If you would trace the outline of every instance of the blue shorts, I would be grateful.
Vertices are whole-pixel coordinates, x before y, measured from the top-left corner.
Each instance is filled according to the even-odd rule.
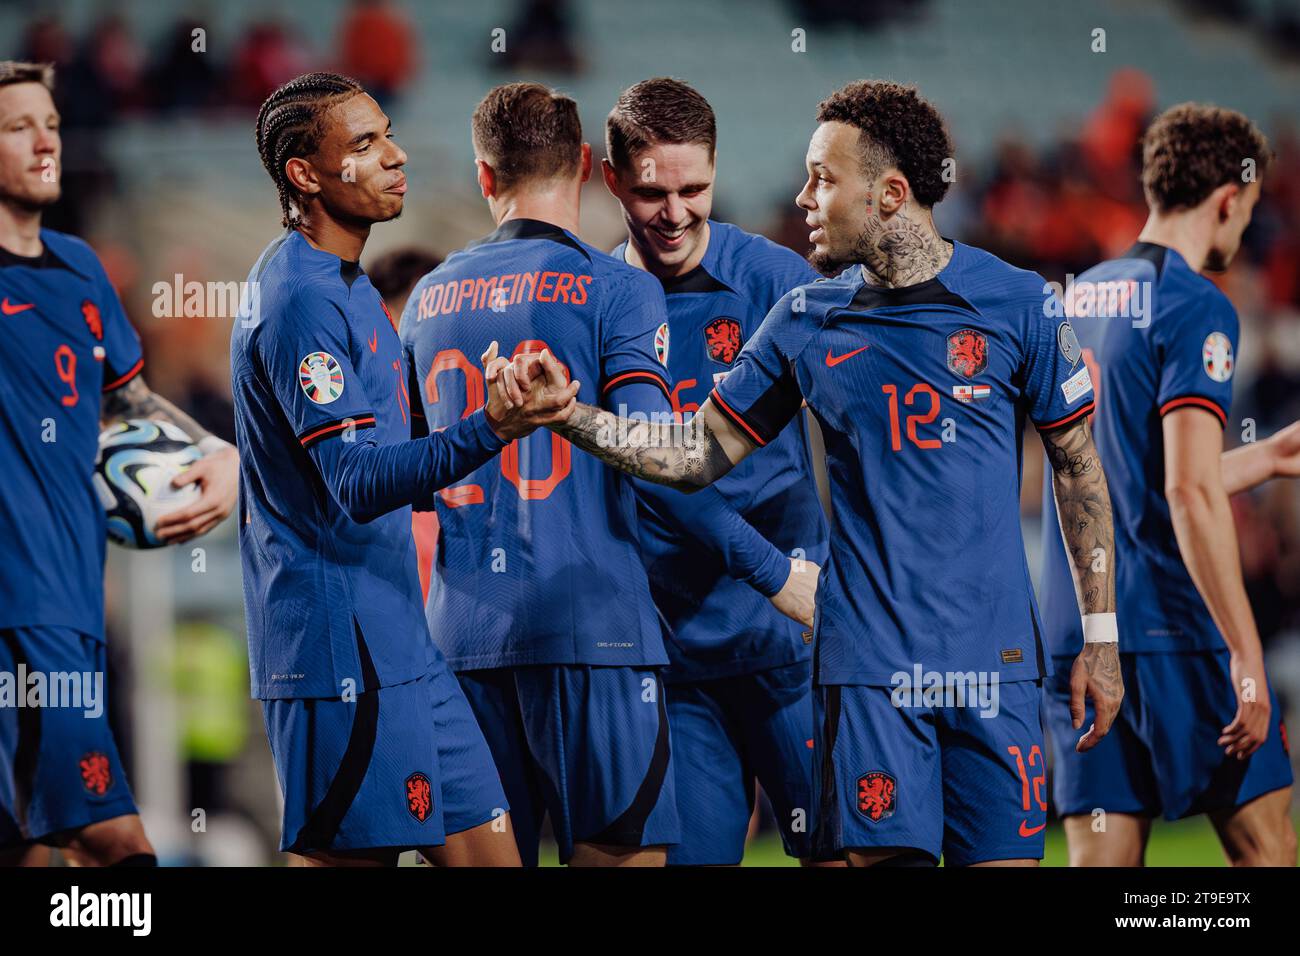
[[[1073,729],[1069,711],[1070,657],[1055,660],[1055,674],[1049,679],[1045,717],[1054,748],[1053,797],[1058,815],[1090,814],[1095,810],[1172,819],[1240,806],[1261,795],[1293,784],[1281,709],[1270,687],[1272,727],[1265,743],[1245,762],[1226,755],[1217,740],[1236,714],[1236,701],[1229,669],[1229,651],[1120,654],[1126,698],[1108,735],[1082,755],[1073,748],[1082,731]],[[1093,707],[1088,702],[1084,729],[1093,722]]]
[[[814,852],[823,859],[848,850],[907,846],[953,866],[1005,859],[1042,859],[1047,793],[1040,706],[1041,689],[1037,680],[997,684],[996,706],[983,710],[978,706],[894,705],[891,687],[822,684],[814,689],[817,728],[814,783],[818,811],[815,819]]]
[[[106,653],[103,641],[68,628],[40,626],[0,629],[0,671],[15,697],[0,697],[0,847],[14,847],[31,841],[58,842],[57,835],[104,820],[137,812],[109,725],[103,692],[106,668]],[[40,676],[47,693],[42,706],[17,706],[17,694],[31,702],[32,680],[19,681],[20,674]],[[97,683],[97,693],[88,693]]]
[[[680,835],[672,772],[670,739],[662,686],[655,668],[571,665],[540,665],[511,668],[464,671],[457,676],[486,736],[512,808],[511,818],[523,864],[537,866],[542,818],[549,812],[562,863],[572,858],[575,842],[630,848],[677,843]]]
[[[755,777],[770,798],[787,854],[797,858],[809,857],[813,740],[811,662],[805,661],[754,673],[691,683],[674,683],[667,685],[667,710],[674,743],[674,773],[682,841],[667,852],[669,865],[736,865],[742,860],[755,794]]]
[[[425,676],[408,682],[359,693],[354,702],[337,699],[280,699],[263,701],[264,717],[284,801],[284,815],[280,850],[299,853],[315,850],[414,849],[443,845],[447,836],[489,821],[509,810],[501,783],[482,734],[445,659],[438,652]]]

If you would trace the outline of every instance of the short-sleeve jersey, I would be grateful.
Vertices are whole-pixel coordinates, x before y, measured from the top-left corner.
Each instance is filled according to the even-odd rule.
[[[806,400],[825,434],[834,518],[829,560],[819,584],[815,652],[818,679],[823,683],[889,685],[918,666],[925,672],[996,672],[1003,681],[1037,679],[1045,672],[1039,621],[1025,558],[1019,516],[1022,429],[1026,416],[1044,430],[1065,426],[1093,407],[1086,372],[1058,344],[1059,305],[1042,279],[972,247],[954,242],[952,258],[934,279],[908,287],[884,288],[868,283],[857,264],[835,278],[800,287],[780,300],[742,352],[736,368],[712,393],[717,407],[758,445],[770,443]]]
[[[541,428],[436,497],[439,531],[427,602],[429,630],[455,670],[542,664],[658,665],[666,663],[662,637],[639,552],[633,489],[625,476]],[[577,400],[601,405],[621,383],[644,382],[669,392],[654,350],[655,333],[666,321],[662,290],[651,276],[593,248],[555,224],[517,218],[450,257],[414,287],[402,317],[401,334],[413,371],[411,402],[430,430],[446,427],[483,405],[486,395],[479,357],[494,340],[504,356],[547,348],[582,385]]]
[[[805,659],[811,652],[803,627],[780,613],[755,589],[729,575],[721,557],[682,532],[676,522],[649,502],[642,502],[641,543],[655,601],[668,629],[667,647],[674,681],[706,680],[762,670]],[[656,352],[668,369],[673,386],[673,408],[689,420],[712,389],[734,369],[743,345],[754,335],[766,314],[788,290],[819,278],[805,260],[789,249],[725,223],[710,220],[708,247],[701,264],[689,273],[663,281],[669,324],[656,338]],[[760,534],[785,554],[821,564],[826,558],[827,524],[818,498],[809,456],[804,416],[798,414],[760,455],[750,455],[713,486]],[[613,251],[614,258],[625,259],[626,242]]]
[[[0,377],[0,541],[0,627],[63,626],[102,640],[104,625],[103,570],[106,538],[104,509],[94,489],[93,474],[97,453],[102,393],[122,386],[141,371],[143,363],[140,343],[98,258],[82,240],[52,231],[41,230],[42,254],[28,259],[0,250],[0,319],[7,340],[6,373]]]
[[[321,443],[343,441],[383,444],[410,440],[410,412],[401,347],[386,306],[359,265],[312,247],[298,231],[289,231],[269,245],[249,274],[250,301],[233,328],[231,348],[232,383],[240,464],[240,545],[253,696],[260,698],[333,697],[410,680],[426,672],[430,641],[423,617],[409,507],[397,509],[363,524],[350,519],[325,484],[312,453]]]
[[[1097,403],[1092,421],[1095,440],[1108,483],[1115,525],[1115,565],[1120,645],[1122,651],[1181,651],[1221,649],[1224,642],[1185,566],[1174,534],[1165,488],[1163,416],[1174,409],[1193,407],[1227,425],[1239,328],[1237,314],[1226,296],[1208,279],[1196,273],[1176,250],[1150,243],[1139,242],[1119,258],[1102,263],[1084,273],[1070,286],[1065,305],[1082,353],[1096,383]],[[1042,605],[1050,650],[1055,655],[1077,654],[1082,645],[1082,627],[1048,477],[1044,491]]]

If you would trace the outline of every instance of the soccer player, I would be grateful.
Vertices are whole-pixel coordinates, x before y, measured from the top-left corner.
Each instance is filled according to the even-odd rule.
[[[743,462],[707,492],[682,499],[681,493],[651,485],[641,499],[640,536],[654,601],[667,627],[669,667],[664,675],[669,721],[672,728],[681,841],[668,851],[668,864],[736,865],[741,861],[758,780],[771,799],[787,854],[808,859],[812,777],[811,629],[781,611],[801,573],[814,581],[825,558],[827,529],[811,468],[802,414],[783,429],[766,455]],[[802,257],[759,236],[710,219],[715,171],[716,123],[709,102],[689,85],[667,77],[641,81],[623,92],[606,121],[605,183],[622,207],[629,237],[612,255],[655,275],[665,292],[669,321],[655,342],[673,381],[673,408],[688,418],[729,371],[769,310],[788,290],[819,278]],[[690,509],[703,506],[702,494],[719,499],[735,532],[724,537],[722,553],[700,540]],[[678,498],[690,521],[656,504],[661,495]],[[732,577],[729,566],[738,564],[744,577]]]
[[[817,592],[814,695],[817,710],[815,851],[842,851],[854,865],[924,865],[1033,864],[1042,856],[1046,810],[1039,701],[1046,664],[1019,524],[1020,435],[1024,416],[1035,421],[1053,463],[1056,494],[1073,551],[1113,559],[1109,500],[1085,415],[1093,406],[1086,372],[1069,350],[1041,278],[938,234],[930,210],[946,193],[950,142],[940,115],[913,88],[859,80],[823,101],[807,156],[808,180],[796,201],[807,213],[815,267],[837,277],[796,288],[778,303],[696,415],[684,425],[631,424],[583,403],[555,431],[617,468],[685,489],[708,485],[776,438],[806,400],[825,433],[834,515],[828,562]],[[1077,568],[1086,642],[1072,668],[1076,706],[1086,693],[1097,703],[1096,719],[1077,744],[1088,750],[1107,732],[1122,695],[1115,639],[1113,582],[1097,561]],[[521,357],[501,372],[499,387],[512,402],[521,377],[532,388],[543,373],[550,392],[563,384],[553,357]]]
[[[411,506],[427,507],[437,490],[467,474],[547,417],[517,407],[507,414],[496,400],[443,432],[409,441],[408,374],[392,319],[358,262],[373,224],[395,219],[404,207],[406,155],[394,140],[388,118],[355,81],[335,74],[312,72],[283,85],[264,102],[255,125],[259,154],[277,188],[286,232],[268,246],[250,272],[254,304],[235,326],[231,349],[237,437],[242,455],[240,536],[253,691],[261,701],[285,803],[281,848],[306,865],[392,864],[402,849],[417,849],[437,864],[519,864],[500,782],[481,734],[423,619],[411,531]],[[549,408],[562,415],[573,396]],[[483,357],[493,371],[494,347]]]
[[[213,436],[144,384],[140,343],[98,258],[82,240],[41,228],[42,211],[60,196],[61,148],[58,113],[52,98],[53,70],[47,65],[0,61],[0,320],[6,327],[6,375],[0,387],[0,451],[5,479],[0,495],[0,670],[16,682],[19,674],[43,675],[49,687],[60,674],[102,679],[105,669],[103,576],[106,534],[104,512],[91,481],[101,426],[124,417],[174,422],[197,442],[205,454],[175,484],[199,483],[201,494],[194,504],[162,517],[154,530],[173,544],[207,532],[229,514],[235,505],[237,457],[233,447]],[[155,865],[154,852],[141,825],[101,700],[97,713],[65,702],[19,707],[13,698],[0,701],[0,863],[46,864],[55,845],[81,865]]]
[[[549,813],[563,861],[575,865],[662,865],[679,832],[661,668],[669,662],[640,555],[633,484],[553,435],[542,433],[514,445],[463,484],[444,490],[437,505],[440,530],[427,607],[431,631],[456,670],[501,771],[525,865],[536,863],[542,818]],[[591,174],[591,147],[583,142],[575,101],[538,84],[514,83],[492,89],[473,112],[472,131],[479,185],[499,228],[449,258],[414,289],[403,317],[402,334],[417,376],[410,389],[415,412],[433,429],[449,427],[483,403],[486,385],[468,358],[494,339],[514,354],[545,351],[564,365],[564,376],[583,383],[581,399],[672,421],[664,363],[654,344],[668,334],[663,292],[654,277],[577,239],[581,187]],[[726,515],[711,511],[712,536],[727,540]],[[685,497],[672,491],[667,508],[686,506]],[[799,575],[801,588],[812,589],[812,575]],[[805,590],[791,600],[812,607]]]
[[[1128,699],[1115,730],[1091,752],[1077,753],[1068,745],[1073,699],[1059,669],[1049,684],[1047,720],[1056,748],[1054,793],[1074,865],[1142,865],[1152,820],[1208,813],[1231,863],[1238,865],[1295,865],[1297,840],[1289,818],[1292,776],[1280,709],[1265,676],[1260,642],[1244,585],[1228,496],[1276,475],[1297,473],[1300,426],[1221,456],[1237,353],[1238,319],[1230,301],[1201,272],[1224,270],[1234,257],[1257,200],[1270,155],[1264,136],[1240,113],[1190,102],[1174,107],[1152,122],[1143,143],[1143,184],[1150,212],[1137,243],[1121,257],[1098,265],[1078,278],[1065,301],[1077,339],[1065,346],[1089,364],[1098,395],[1095,423],[1098,447],[1114,490],[1121,663]],[[1042,603],[1051,654],[1066,655],[1079,643],[1079,619],[1068,594],[1067,560],[1052,507],[1044,507]]]

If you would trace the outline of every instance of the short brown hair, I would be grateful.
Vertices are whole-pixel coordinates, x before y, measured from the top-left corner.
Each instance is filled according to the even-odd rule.
[[[617,168],[627,168],[636,153],[654,144],[696,144],[704,146],[712,157],[716,148],[716,119],[711,106],[701,94],[684,82],[669,77],[658,77],[639,82],[622,92],[606,120],[606,152],[611,163]]]
[[[1229,182],[1242,181],[1245,160],[1253,160],[1255,176],[1261,176],[1271,161],[1272,155],[1266,138],[1250,120],[1240,113],[1212,105],[1188,102],[1171,107],[1153,121],[1144,135],[1142,183],[1149,203],[1162,211],[1196,207],[1216,189]]]
[[[0,87],[31,82],[39,83],[52,93],[54,88],[54,68],[52,64],[8,60],[0,62]]]
[[[493,88],[475,108],[472,118],[473,143],[481,158],[494,169],[500,189],[508,189],[521,182],[536,179],[549,179],[574,172],[580,163],[582,132],[576,102],[570,97],[537,83],[516,82]]]
[[[929,208],[943,199],[950,185],[943,177],[945,160],[952,158],[952,144],[942,117],[934,106],[922,98],[915,87],[884,81],[861,80],[846,85],[818,104],[817,122],[841,122],[858,128],[863,152],[863,168],[873,176],[889,166],[897,167],[907,178],[914,196],[923,207]]]

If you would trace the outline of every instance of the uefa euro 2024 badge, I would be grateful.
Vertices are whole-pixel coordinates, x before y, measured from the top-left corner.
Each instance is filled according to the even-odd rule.
[[[1230,339],[1223,332],[1212,332],[1207,337],[1203,345],[1203,366],[1206,373],[1213,381],[1223,383],[1232,377],[1234,367],[1233,351]]]
[[[338,399],[344,391],[344,378],[339,364],[333,356],[327,352],[317,351],[309,354],[301,361],[299,371],[301,387],[309,399],[316,404],[328,404]]]

